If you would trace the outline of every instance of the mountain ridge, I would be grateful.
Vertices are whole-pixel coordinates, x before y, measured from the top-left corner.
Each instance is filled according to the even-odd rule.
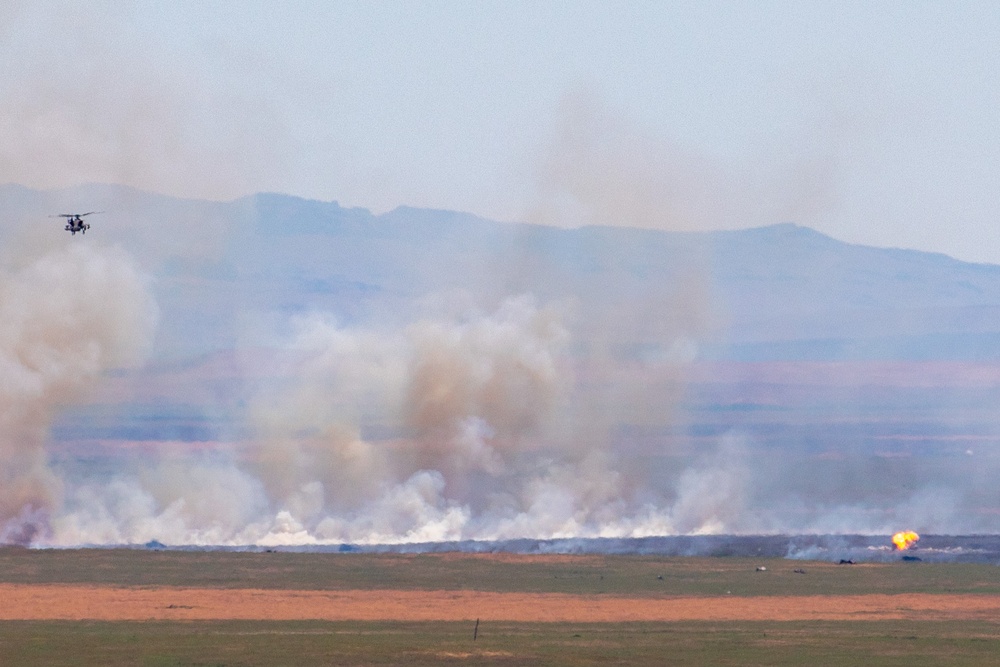
[[[937,344],[947,358],[1000,358],[993,310],[1000,306],[1000,266],[965,262],[940,253],[850,244],[792,222],[738,230],[686,232],[603,226],[564,228],[491,220],[462,212],[401,206],[384,213],[278,193],[260,193],[225,202],[187,200],[109,185],[91,185],[46,192],[7,184],[0,187],[0,213],[37,229],[52,223],[53,235],[61,231],[47,216],[67,208],[105,209],[86,240],[120,243],[156,278],[157,297],[165,312],[166,339],[180,340],[189,329],[193,338],[225,347],[235,339],[210,326],[213,307],[232,315],[242,309],[286,313],[326,310],[345,321],[365,325],[395,312],[404,319],[423,295],[459,290],[471,293],[486,306],[512,294],[531,293],[543,301],[574,300],[591,319],[623,308],[623,303],[656,309],[683,299],[703,302],[713,358],[752,349],[751,359],[766,349],[772,358],[781,358],[783,344],[792,358],[851,359],[851,347],[892,355],[895,337],[905,358],[915,339],[926,340],[920,359],[933,353],[935,337],[956,336]],[[830,344],[830,340],[868,340],[861,346]],[[705,325],[693,321],[687,335],[699,336]],[[649,343],[651,329],[632,343]]]

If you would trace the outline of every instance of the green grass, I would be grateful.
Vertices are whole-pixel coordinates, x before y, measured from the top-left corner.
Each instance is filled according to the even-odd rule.
[[[215,666],[314,665],[811,665],[919,666],[997,664],[1000,653],[1000,621],[703,622],[591,624],[484,622],[474,642],[471,623],[213,621],[209,622],[0,622],[0,665],[48,666],[71,665]],[[186,552],[127,550],[29,550],[0,548],[0,582],[337,590],[350,589],[459,589],[643,596],[696,595],[718,596],[895,593],[915,592],[1000,594],[1000,567],[964,564],[897,563],[845,565],[772,559],[599,556],[558,560],[508,558],[499,560],[455,554],[412,555]]]
[[[25,666],[98,665],[194,666],[425,665],[851,665],[881,666],[994,665],[1000,652],[1000,634],[995,624],[927,622],[718,623],[560,624],[495,623],[481,625],[479,638],[473,642],[471,624],[464,623],[170,622],[96,623],[37,622],[0,622],[0,664]]]
[[[1000,594],[1000,569],[992,565],[908,563],[842,565],[774,559],[715,558],[669,558],[646,556],[589,556],[564,562],[510,559],[500,561],[462,554],[426,554],[422,555],[335,553],[330,554],[195,552],[126,550],[35,550],[0,548],[0,583],[63,583],[132,586],[171,586],[329,590],[362,589],[461,589],[506,592],[551,592],[640,596],[685,595],[782,595],[894,593],[910,592]],[[756,572],[757,565],[767,566],[767,572]]]

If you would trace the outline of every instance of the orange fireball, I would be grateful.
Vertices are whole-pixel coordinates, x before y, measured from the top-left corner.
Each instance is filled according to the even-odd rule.
[[[898,532],[892,536],[892,541],[898,550],[906,550],[920,539],[919,535],[912,531],[901,531],[903,532]]]

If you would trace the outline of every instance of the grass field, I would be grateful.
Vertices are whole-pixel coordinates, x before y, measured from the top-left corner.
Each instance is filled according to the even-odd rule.
[[[557,624],[527,624],[507,623],[481,626],[479,638],[473,641],[471,624],[441,623],[318,623],[233,622],[179,623],[7,622],[0,625],[0,664],[52,666],[107,665],[191,666],[322,665],[862,665],[884,666],[995,665],[1000,655],[1000,641],[996,624],[879,622],[797,623]]]
[[[847,565],[777,559],[715,558],[667,558],[648,556],[522,556],[502,554],[437,554],[275,553],[153,551],[123,549],[37,550],[0,548],[0,583],[54,583],[132,586],[169,586],[322,590],[380,589],[421,590],[459,589],[504,592],[546,592],[643,596],[682,595],[775,595],[905,593],[961,593],[1000,594],[1000,569],[991,565],[906,562]],[[767,572],[756,572],[756,566],[766,566]]]
[[[716,621],[589,623],[482,622],[473,640],[474,622],[244,621],[0,621],[0,665],[460,665],[901,665],[991,665],[1000,663],[1000,619],[893,620],[861,618],[848,621]],[[171,586],[236,589],[341,590],[464,590],[668,598],[674,596],[777,596],[893,594],[910,593],[1000,595],[1000,569],[992,566],[909,563],[842,565],[813,562],[727,558],[669,558],[613,556],[550,557],[497,555],[304,554],[93,550],[36,551],[0,549],[0,583],[148,587]]]

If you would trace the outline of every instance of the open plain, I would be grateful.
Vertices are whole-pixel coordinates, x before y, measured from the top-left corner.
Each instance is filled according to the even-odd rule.
[[[849,664],[863,661],[870,665],[992,664],[1000,648],[1000,569],[987,565],[901,562],[851,565],[774,559],[482,554],[330,554],[185,551],[0,549],[0,665],[65,665],[556,664]]]

